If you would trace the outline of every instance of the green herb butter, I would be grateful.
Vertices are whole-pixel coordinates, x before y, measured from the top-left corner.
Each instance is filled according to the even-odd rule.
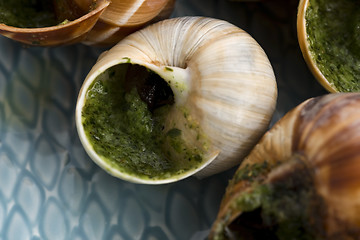
[[[286,168],[282,169],[283,175],[278,174],[272,182],[265,182],[261,176],[270,170],[282,166],[279,162],[271,166],[265,163],[248,165],[236,174],[236,181],[249,181],[249,190],[245,191],[234,200],[230,208],[230,212],[241,210],[240,216],[231,223],[224,234],[219,236],[219,239],[252,239],[287,240],[291,239],[306,240],[324,239],[322,220],[324,216],[326,206],[322,199],[317,193],[315,188],[313,176],[310,170],[296,158],[291,160],[284,165],[288,164],[293,168],[288,172],[284,172]]]
[[[56,18],[52,4],[52,1],[48,0],[0,0],[0,22],[9,26],[25,28],[33,28],[54,26],[59,23]]]
[[[360,12],[359,1],[355,0],[310,0],[309,6],[306,12],[306,29],[308,36],[308,40],[312,56],[321,72],[332,85],[340,92],[356,92],[360,91]]]
[[[159,76],[143,67],[127,63],[112,67],[97,77],[87,92],[85,104],[82,111],[82,121],[86,134],[94,149],[101,157],[113,167],[129,174],[144,178],[161,179],[186,172],[187,170],[197,168],[203,161],[202,152],[195,148],[187,147],[182,137],[182,130],[175,128],[164,131],[164,118],[172,106],[171,94],[167,94],[169,87]],[[172,159],[171,152],[181,153],[183,159]],[[161,83],[167,85],[160,88]],[[162,99],[155,98],[162,95]]]

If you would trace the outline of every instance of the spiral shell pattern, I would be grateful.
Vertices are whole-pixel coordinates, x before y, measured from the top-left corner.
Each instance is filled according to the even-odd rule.
[[[249,164],[262,163],[266,162],[271,165],[277,162],[287,162],[296,154],[303,156],[306,164],[314,174],[314,184],[317,192],[326,203],[326,218],[322,219],[325,229],[326,239],[357,239],[352,237],[359,236],[360,230],[360,123],[360,93],[336,93],[310,99],[304,102],[288,113],[267,132],[240,166],[237,172]],[[221,205],[217,219],[213,226],[213,233],[217,232],[220,226],[225,227],[241,214],[242,210],[231,209],[231,206],[241,194],[250,190],[250,185],[248,181],[230,182]]]
[[[275,108],[277,96],[277,90],[275,78],[272,67],[264,51],[248,33],[225,21],[202,17],[184,17],[166,20],[152,25],[127,37],[107,52],[103,54],[87,76],[79,96],[78,105],[78,112],[81,108],[84,100],[84,93],[98,75],[114,65],[124,63],[130,59],[132,63],[144,66],[158,74],[166,80],[174,78],[181,80],[186,87],[186,91],[182,92],[178,102],[189,110],[192,117],[201,128],[212,144],[210,156],[218,155],[215,160],[207,161],[205,169],[198,169],[197,177],[205,177],[223,171],[239,163],[255,144],[266,130]],[[174,108],[172,115],[167,119],[170,123],[178,120],[181,113]],[[190,141],[196,137],[189,134],[186,139]],[[173,69],[170,75],[163,69],[167,68]],[[176,87],[172,87],[172,91],[176,91]]]

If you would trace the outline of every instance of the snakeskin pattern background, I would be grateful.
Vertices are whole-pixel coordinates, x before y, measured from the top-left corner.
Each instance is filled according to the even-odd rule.
[[[225,188],[235,169],[202,180],[191,178],[172,184],[157,186],[136,185],[111,177],[95,165],[86,154],[80,143],[75,129],[74,114],[77,95],[83,80],[100,54],[104,49],[78,45],[50,48],[30,48],[0,36],[0,240],[15,239],[52,239],[109,239],[113,240],[138,239],[144,240],[189,239],[197,233],[206,233],[214,220]],[[272,125],[289,110],[308,98],[326,93],[316,81],[309,71],[302,57],[296,35],[296,13],[298,1],[292,0],[269,0],[261,2],[232,2],[224,0],[178,0],[175,7],[172,17],[189,15],[213,17],[226,20],[240,27],[252,35],[265,50],[273,66],[278,84],[279,93],[277,109],[272,121]]]

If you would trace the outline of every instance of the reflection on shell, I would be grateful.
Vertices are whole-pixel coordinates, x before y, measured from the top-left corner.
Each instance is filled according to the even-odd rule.
[[[174,5],[175,0],[125,0],[77,0],[73,1],[67,0],[62,1],[53,1],[55,5],[55,11],[60,19],[72,19],[67,23],[51,27],[35,28],[19,28],[0,24],[0,34],[12,39],[28,45],[41,46],[53,46],[69,44],[80,42],[89,45],[97,45],[102,46],[113,45],[123,38],[127,35],[154,21],[169,17]],[[78,9],[75,11],[71,10]]]
[[[270,62],[262,49],[250,35],[232,24],[221,20],[199,17],[185,17],[162,21],[152,25],[127,37],[107,52],[102,55],[85,80],[80,93],[77,108],[77,127],[86,149],[89,144],[81,131],[80,114],[84,99],[84,94],[96,77],[107,69],[115,65],[128,62],[144,66],[160,75],[165,80],[175,79],[185,86],[183,91],[178,92],[175,86],[169,83],[174,92],[176,105],[167,120],[168,125],[181,119],[182,112],[177,109],[179,105],[188,109],[192,119],[199,125],[212,144],[208,153],[209,157],[221,152],[213,162],[207,161],[206,168],[196,174],[200,177],[205,177],[226,170],[239,163],[247,154],[266,130],[274,111],[277,97],[277,90],[275,78]],[[185,134],[189,130],[185,129],[181,129],[187,137],[186,141],[196,143],[195,136]],[[109,169],[99,160],[98,164],[105,169]],[[172,71],[165,71],[171,67]]]
[[[213,226],[211,239],[227,239],[225,231],[234,221],[244,214],[247,210],[234,207],[238,200],[254,190],[254,179],[239,179],[239,174],[246,168],[255,164],[266,164],[272,168],[259,175],[256,181],[272,183],[275,176],[291,174],[283,177],[282,185],[286,183],[295,172],[291,173],[293,166],[287,164],[295,156],[299,156],[313,175],[313,186],[318,196],[322,199],[323,203],[318,205],[316,209],[325,208],[323,216],[311,215],[309,223],[313,224],[320,220],[322,233],[318,232],[318,239],[358,239],[360,232],[360,108],[360,94],[337,93],[311,99],[301,104],[287,114],[267,132],[240,166],[229,185],[221,204],[217,219]],[[284,167],[276,168],[279,164]],[[286,169],[286,165],[291,168]]]

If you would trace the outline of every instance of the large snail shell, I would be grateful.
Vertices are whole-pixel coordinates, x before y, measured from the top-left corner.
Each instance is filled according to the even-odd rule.
[[[72,20],[67,23],[55,26],[35,28],[24,28],[8,26],[4,24],[0,24],[0,34],[12,39],[29,45],[40,46],[53,46],[71,44],[79,42],[90,45],[97,45],[102,46],[113,45],[129,34],[139,29],[145,25],[157,19],[165,18],[169,16],[174,5],[175,0],[158,0],[154,1],[144,0],[96,0],[98,1],[90,0],[65,0],[61,1],[53,1],[56,14],[59,19],[65,19]]]
[[[94,154],[85,137],[81,123],[81,112],[85,99],[86,91],[97,76],[109,68],[115,65],[128,62],[144,66],[155,72],[168,82],[175,96],[175,104],[170,115],[167,119],[168,125],[178,121],[183,113],[177,109],[182,106],[189,110],[191,117],[199,126],[211,143],[209,158],[219,155],[211,163],[209,159],[203,167],[208,164],[205,169],[197,168],[197,176],[204,177],[223,171],[239,163],[255,144],[266,130],[275,108],[277,95],[277,90],[275,78],[270,62],[262,49],[250,35],[237,27],[225,21],[201,17],[184,17],[162,21],[152,25],[127,37],[101,56],[86,78],[79,95],[76,114],[78,131],[81,139],[90,156]],[[194,137],[188,134],[185,140],[196,144]],[[98,164],[109,170],[99,159]],[[178,84],[184,87],[180,92],[177,88]],[[169,67],[173,71],[166,71]],[[184,127],[183,132],[187,131]]]
[[[315,208],[325,208],[325,215],[319,216],[313,215],[309,224],[320,221],[322,233],[315,239],[358,239],[360,232],[360,100],[360,94],[337,93],[311,99],[304,102],[284,116],[271,130],[267,132],[240,166],[228,187],[222,202],[217,219],[213,226],[211,239],[227,239],[225,231],[237,218],[247,211],[233,206],[243,195],[253,191],[252,181],[245,179],[235,180],[237,175],[247,167],[259,163],[266,163],[270,166],[280,162],[287,163],[296,155],[300,156],[313,175],[315,191],[324,202]],[[265,181],[271,181],[271,175],[285,174],[286,168],[281,170],[274,168],[256,178]],[[284,185],[290,178],[285,176]],[[284,198],[288,197],[284,193]]]

